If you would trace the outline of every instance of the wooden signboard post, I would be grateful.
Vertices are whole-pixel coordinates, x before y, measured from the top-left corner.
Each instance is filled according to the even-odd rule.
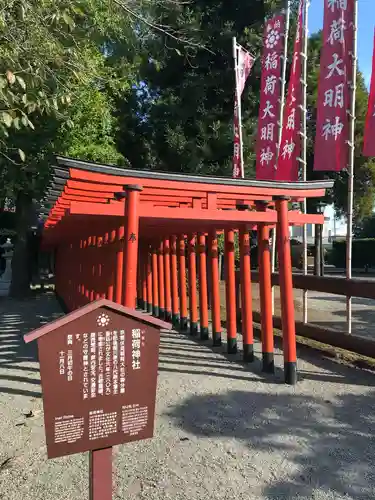
[[[89,304],[24,336],[25,343],[37,340],[39,356],[43,401],[46,442],[48,458],[53,458],[90,451],[90,500],[112,500],[112,446],[153,437],[160,329],[169,329],[171,325],[155,318],[103,299]]]

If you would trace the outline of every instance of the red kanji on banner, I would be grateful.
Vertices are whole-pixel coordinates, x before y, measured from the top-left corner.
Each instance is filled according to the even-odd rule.
[[[278,15],[267,21],[265,27],[263,39],[262,69],[260,106],[258,124],[257,150],[256,169],[256,179],[271,180],[274,178],[277,156],[278,134],[278,125],[280,105],[280,93],[281,57],[285,40],[284,32],[285,22],[284,15]]]
[[[365,127],[364,142],[363,155],[368,157],[371,156],[375,156],[375,31],[374,34],[374,46],[372,68],[371,84],[370,89],[370,93],[368,103],[368,107]]]
[[[277,168],[275,172],[275,180],[288,181],[298,181],[299,164],[298,159],[301,149],[300,145],[301,105],[301,59],[303,26],[303,12],[304,0],[300,0],[297,29],[294,50],[293,63],[289,82],[288,95],[284,112],[283,128]]]
[[[348,144],[349,120],[348,113],[350,93],[349,85],[352,75],[352,66],[353,34],[354,26],[353,22],[354,0],[325,0],[324,7],[323,45],[320,64],[320,76],[318,92],[317,118],[314,163],[314,171],[339,171],[347,166],[348,154]]]
[[[250,53],[245,50],[239,45],[236,44],[237,58],[237,67],[235,68],[236,82],[236,86],[237,90],[235,96],[234,121],[234,143],[233,166],[233,178],[241,178],[241,151],[240,128],[239,105],[238,100],[240,99],[244,89],[246,81],[251,71],[255,60]]]

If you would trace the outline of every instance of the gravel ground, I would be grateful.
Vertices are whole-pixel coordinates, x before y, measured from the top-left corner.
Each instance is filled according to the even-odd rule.
[[[173,333],[163,333],[161,343],[155,439],[115,448],[115,463],[116,499],[178,500],[285,499],[373,499],[375,495],[375,451],[373,429],[375,421],[374,374],[335,363],[316,354],[303,351],[299,360],[301,380],[295,388],[282,384],[282,372],[279,368],[275,376],[262,377],[258,361],[251,367],[245,367],[235,358],[222,355],[223,349],[212,349],[187,337]],[[25,346],[20,337],[25,332],[59,315],[59,309],[52,295],[43,295],[23,303],[0,301],[0,435],[0,498],[7,500],[82,500],[88,498],[88,454],[83,454],[47,461],[44,440],[42,406],[35,346]],[[277,367],[282,367],[282,356],[276,351]],[[259,358],[259,344],[256,349]]]

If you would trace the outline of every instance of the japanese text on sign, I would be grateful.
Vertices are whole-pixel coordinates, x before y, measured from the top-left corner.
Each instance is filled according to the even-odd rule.
[[[295,40],[292,70],[289,82],[288,94],[284,111],[283,127],[277,169],[275,173],[275,180],[292,181],[297,181],[299,168],[298,158],[300,154],[300,137],[302,93],[301,92],[301,58],[302,44],[303,22],[303,12],[304,0],[300,0],[296,36]]]
[[[119,394],[125,394],[126,380],[125,357],[125,330],[108,330],[104,332],[96,332],[84,333],[81,337],[77,336],[74,342],[81,346],[82,372],[82,395],[83,399],[91,399],[101,396],[107,396]],[[73,336],[68,334],[67,343],[71,348],[66,351],[60,351],[59,354],[58,366],[60,375],[66,376],[67,381],[72,381],[78,374],[74,375],[73,352]],[[138,329],[132,329],[132,369],[141,369],[141,351],[144,339],[144,334]]]
[[[319,87],[318,94],[317,119],[314,162],[314,170],[339,171],[347,166],[349,118],[348,114],[350,91],[350,85],[352,77],[352,57],[354,30],[353,20],[354,6],[354,0],[325,0],[323,36],[323,46],[321,55]]]
[[[272,17],[266,24],[263,39],[262,69],[261,84],[261,91],[258,127],[257,150],[256,175],[257,179],[270,180],[274,178],[274,173],[276,166],[277,152],[278,124],[280,104],[280,85],[282,53],[284,42],[284,15]]]

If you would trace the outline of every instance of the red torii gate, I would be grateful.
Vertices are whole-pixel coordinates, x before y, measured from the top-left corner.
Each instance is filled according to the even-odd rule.
[[[218,233],[224,231],[225,241],[227,351],[231,354],[237,352],[235,262],[235,232],[238,231],[240,251],[243,358],[248,363],[254,359],[253,346],[252,302],[249,230],[257,229],[259,267],[263,368],[267,372],[274,372],[274,342],[273,337],[269,235],[270,228],[276,225],[279,260],[285,381],[292,384],[296,382],[296,344],[289,225],[323,224],[323,215],[303,214],[297,210],[289,210],[289,202],[298,202],[310,197],[322,197],[333,181],[282,183],[131,170],[58,157],[52,180],[45,198],[45,204],[49,206],[43,232],[43,246],[57,250],[55,263],[56,291],[68,309],[72,310],[94,300],[104,297],[130,307],[140,306],[147,312],[173,322],[174,326],[186,332],[189,322],[191,335],[198,335],[198,301],[201,339],[206,341],[209,336],[208,291],[208,274],[211,301],[212,341],[214,346],[221,346],[221,324],[218,261]],[[209,270],[207,274],[207,242]],[[197,280],[197,249],[199,255]],[[199,299],[197,295],[197,281],[199,285]]]

